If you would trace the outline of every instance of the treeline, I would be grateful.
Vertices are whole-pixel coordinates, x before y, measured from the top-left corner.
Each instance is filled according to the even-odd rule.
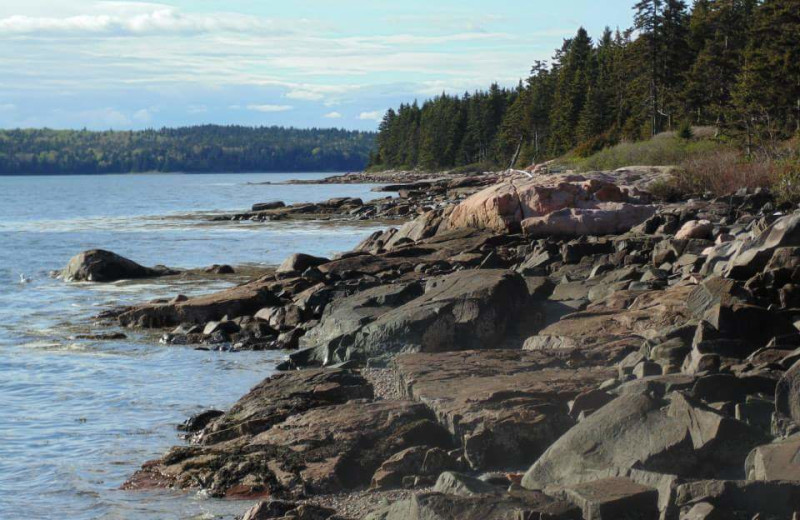
[[[208,125],[185,128],[136,131],[105,131],[101,132],[64,130],[0,130],[0,174],[83,174],[149,172],[246,172],[347,171],[363,169],[374,146],[375,133],[332,129],[299,129],[279,127],[254,127]]]
[[[550,63],[536,62],[527,80],[511,90],[492,85],[489,90],[455,96],[443,94],[420,105],[416,102],[387,111],[380,126],[376,150],[369,161],[374,168],[406,168],[443,169],[473,164],[525,166],[572,151],[583,157],[617,142],[643,139],[663,131],[698,125],[715,125],[726,137],[751,151],[756,147],[767,148],[800,131],[800,2],[796,0],[696,0],[690,10],[683,0],[641,0],[633,7],[635,26],[624,31],[607,29],[596,42],[582,27],[556,51]]]

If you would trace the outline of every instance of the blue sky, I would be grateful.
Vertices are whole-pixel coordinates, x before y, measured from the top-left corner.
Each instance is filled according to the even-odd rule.
[[[631,24],[633,0],[494,1],[458,0],[279,0],[169,0],[151,2],[72,0],[2,0],[0,8],[0,128],[27,127],[129,129],[209,123],[374,129],[386,108],[441,93],[484,88],[493,81],[510,86],[525,76],[534,60],[551,58],[554,49],[582,25],[598,37],[605,26],[626,28]]]

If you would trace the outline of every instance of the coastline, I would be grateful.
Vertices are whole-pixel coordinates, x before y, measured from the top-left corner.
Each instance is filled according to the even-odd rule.
[[[178,330],[185,342],[240,342],[270,336],[270,348],[294,348],[278,375],[262,382],[228,411],[192,423],[189,443],[146,465],[125,485],[125,489],[202,489],[217,497],[266,499],[244,518],[277,518],[307,510],[317,518],[350,518],[401,519],[416,511],[433,511],[431,518],[494,518],[517,510],[572,519],[587,511],[574,486],[591,486],[599,479],[614,479],[612,493],[624,492],[626,507],[667,516],[693,505],[680,496],[731,508],[725,496],[697,494],[691,483],[716,478],[748,482],[744,464],[750,453],[792,433],[791,420],[778,432],[760,417],[731,412],[755,398],[769,401],[769,384],[777,385],[793,362],[792,311],[779,282],[762,274],[791,267],[787,259],[752,264],[748,239],[782,228],[767,252],[796,245],[786,231],[800,216],[778,209],[768,192],[740,193],[734,197],[666,203],[655,201],[646,189],[666,176],[664,169],[631,168],[616,172],[525,177],[471,176],[422,178],[405,174],[393,188],[408,209],[388,217],[401,226],[368,236],[357,248],[330,259],[292,255],[271,274],[221,293],[183,301],[146,303],[106,315],[123,326]],[[689,417],[702,414],[740,429],[740,436],[723,461],[713,447],[689,448],[690,456],[667,470],[652,462],[673,448],[653,440],[662,430],[691,432],[676,411]],[[310,218],[350,219],[366,204],[326,203],[241,213],[225,217],[234,220]],[[575,462],[569,438],[581,434],[604,446],[597,457]],[[706,385],[738,386],[761,377],[765,384],[722,396],[727,408],[707,408],[720,400]],[[629,421],[630,438],[603,438],[603,422]],[[629,443],[647,445],[632,466],[615,455]],[[636,410],[645,422],[619,417],[618,407]],[[760,330],[740,322],[743,315],[759,316]],[[730,344],[739,336],[748,338],[748,346]],[[720,430],[713,442],[728,442]],[[774,360],[759,364],[754,355]]]

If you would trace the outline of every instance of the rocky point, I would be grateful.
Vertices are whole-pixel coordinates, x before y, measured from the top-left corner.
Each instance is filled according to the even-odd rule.
[[[204,490],[217,497],[257,497],[264,500],[245,514],[245,519],[369,519],[373,520],[538,519],[792,519],[800,514],[800,210],[778,204],[768,191],[740,191],[718,199],[700,198],[668,203],[655,198],[650,188],[670,176],[668,168],[629,168],[618,171],[575,174],[417,178],[393,188],[402,196],[373,202],[345,199],[310,205],[265,204],[227,218],[257,220],[288,218],[402,218],[405,223],[367,237],[355,250],[329,258],[292,255],[276,272],[216,294],[138,305],[108,315],[124,326],[163,329],[165,343],[226,345],[234,349],[288,349],[280,372],[262,382],[228,411],[210,411],[187,422],[189,442],[146,464],[125,484],[127,489],[161,488]]]

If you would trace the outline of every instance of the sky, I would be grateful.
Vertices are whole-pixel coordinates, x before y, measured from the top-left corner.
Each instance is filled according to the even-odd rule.
[[[417,99],[421,101],[443,92],[456,93],[488,87],[493,81],[511,87],[527,75],[533,61],[551,59],[554,49],[583,25],[597,38],[605,26],[625,28],[632,24],[631,0],[279,0],[166,0],[159,2],[72,0],[1,0],[0,13],[0,128],[36,128],[140,129],[206,124],[275,125],[373,130],[388,107]]]

